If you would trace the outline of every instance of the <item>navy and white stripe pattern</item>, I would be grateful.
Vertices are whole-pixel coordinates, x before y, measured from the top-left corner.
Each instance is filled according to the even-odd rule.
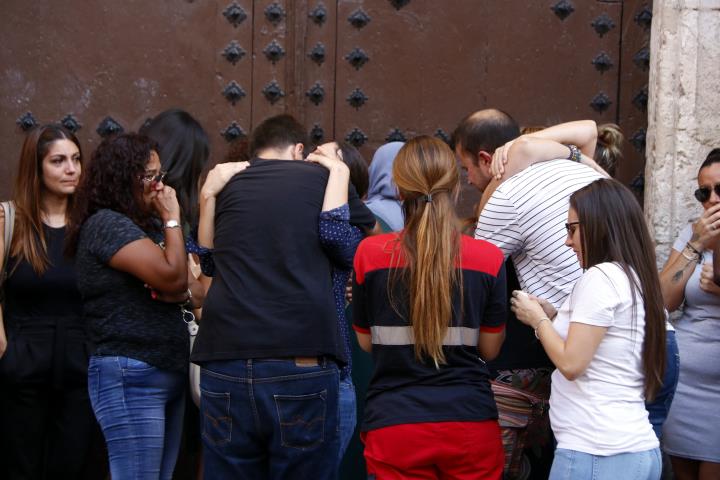
[[[474,238],[487,240],[498,246],[506,256],[512,255],[522,290],[551,302],[557,309],[569,294],[575,281],[580,278],[582,272],[574,252],[564,244],[566,237],[565,223],[569,206],[569,198],[572,193],[602,176],[587,166],[565,160],[555,160],[535,164],[503,182],[494,192],[480,216]]]

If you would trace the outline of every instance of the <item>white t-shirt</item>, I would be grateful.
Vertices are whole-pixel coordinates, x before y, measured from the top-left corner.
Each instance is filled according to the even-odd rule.
[[[594,170],[584,165],[560,159],[534,164],[503,182],[492,194],[478,220],[475,237],[491,242],[500,248],[506,256],[512,255],[521,288],[529,293],[547,300],[557,308],[564,302],[576,281],[582,274],[575,253],[564,244],[567,234],[565,228],[571,194],[602,176]]]
[[[574,381],[567,380],[558,369],[552,375],[550,406],[551,425],[559,447],[595,455],[608,455],[644,451],[658,447],[659,443],[650,423],[644,400],[644,375],[642,365],[642,349],[644,336],[645,314],[641,297],[636,295],[636,314],[634,320],[632,313],[632,293],[629,280],[621,268],[615,263],[602,263],[587,270],[575,286],[571,294],[559,310],[553,326],[562,338],[566,339],[571,321],[608,328],[585,372]]]

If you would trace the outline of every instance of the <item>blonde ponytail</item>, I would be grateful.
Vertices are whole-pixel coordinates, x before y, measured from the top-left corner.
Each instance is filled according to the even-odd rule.
[[[414,338],[416,359],[431,358],[437,367],[445,362],[443,342],[453,315],[453,299],[458,290],[462,299],[462,287],[461,270],[457,268],[460,254],[461,235],[454,207],[454,199],[459,186],[459,173],[454,155],[446,144],[432,137],[422,136],[409,141],[399,152],[394,163],[393,176],[404,202],[405,226],[401,240],[401,246],[405,261],[404,279],[407,285],[409,305],[408,312]]]

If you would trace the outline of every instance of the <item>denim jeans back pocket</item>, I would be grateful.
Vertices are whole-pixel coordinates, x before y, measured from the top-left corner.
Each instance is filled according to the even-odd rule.
[[[200,410],[203,415],[202,424],[202,436],[210,443],[219,446],[227,445],[231,440],[232,430],[232,419],[230,415],[230,392],[212,392],[201,389]]]
[[[300,449],[310,449],[320,445],[324,441],[326,409],[327,390],[322,390],[321,392],[303,395],[274,395],[280,429],[282,446]]]

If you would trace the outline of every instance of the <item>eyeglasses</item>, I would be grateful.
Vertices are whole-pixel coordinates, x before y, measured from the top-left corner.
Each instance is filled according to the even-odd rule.
[[[159,183],[163,181],[167,175],[168,171],[161,171],[157,174],[153,173],[147,173],[141,176],[141,180],[145,183],[151,184],[155,184]]]
[[[568,235],[572,236],[574,233],[576,229],[577,225],[581,223],[578,221],[575,222],[573,222],[565,223],[565,228],[567,232]]]
[[[711,195],[711,191],[715,190],[714,191],[719,198],[720,196],[720,184],[715,184],[712,188],[708,187],[701,187],[695,190],[694,195],[699,202],[703,203],[709,200]]]

